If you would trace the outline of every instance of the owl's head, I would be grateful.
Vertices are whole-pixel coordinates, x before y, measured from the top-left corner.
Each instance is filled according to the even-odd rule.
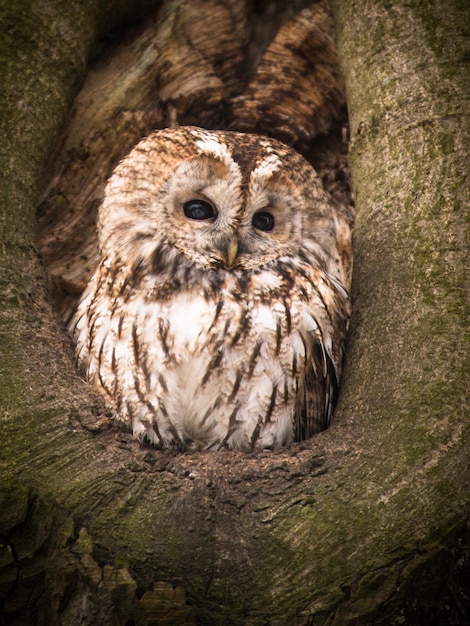
[[[194,127],[158,130],[139,143],[119,165],[108,182],[98,221],[100,249],[103,256],[130,269],[137,265],[157,269],[159,264],[174,263],[176,258],[185,264],[204,270],[224,272],[257,271],[281,260],[297,256],[310,263],[333,266],[325,268],[335,274],[341,263],[336,252],[338,231],[342,229],[341,221],[313,168],[297,153],[279,141],[237,132],[209,131]]]

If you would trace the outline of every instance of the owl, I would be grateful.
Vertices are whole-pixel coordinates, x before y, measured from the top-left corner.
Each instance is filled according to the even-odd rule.
[[[297,152],[275,139],[229,131],[208,131],[193,126],[158,130],[141,141],[119,165],[109,179],[97,221],[100,262],[80,301],[70,326],[78,361],[87,378],[102,391],[117,420],[129,427],[137,438],[146,439],[160,448],[175,447],[181,450],[218,450],[224,448],[246,451],[283,446],[309,437],[327,427],[336,401],[350,311],[351,227],[346,210],[327,195],[316,172]]]

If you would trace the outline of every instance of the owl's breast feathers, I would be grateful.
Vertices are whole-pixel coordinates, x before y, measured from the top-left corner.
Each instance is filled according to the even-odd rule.
[[[337,281],[318,269],[285,265],[248,274],[241,272],[208,272],[200,284],[183,283],[179,278],[171,286],[159,276],[147,275],[140,285],[132,284],[114,271],[112,280],[104,273],[96,274],[77,311],[74,331],[79,359],[87,374],[102,390],[116,412],[116,417],[131,427],[138,437],[147,437],[157,446],[175,445],[183,449],[214,449],[225,447],[247,450],[284,445],[307,437],[327,427],[336,400],[349,308],[347,294]]]

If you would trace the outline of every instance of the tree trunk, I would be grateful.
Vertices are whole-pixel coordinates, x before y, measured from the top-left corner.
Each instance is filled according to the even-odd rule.
[[[340,58],[346,85],[351,135],[349,159],[357,205],[352,325],[339,404],[329,431],[284,450],[248,455],[234,452],[175,454],[140,446],[126,433],[111,428],[101,401],[77,374],[69,341],[53,308],[42,265],[35,247],[35,211],[46,190],[45,168],[84,73],[85,61],[102,36],[139,17],[125,0],[105,4],[92,0],[78,6],[57,0],[49,4],[8,2],[2,15],[1,186],[1,361],[0,594],[4,624],[391,624],[464,624],[470,620],[469,427],[468,223],[469,77],[464,35],[470,21],[463,2],[396,3],[333,2]],[[225,117],[224,103],[238,92],[239,57],[218,57],[217,70],[195,63],[184,82],[172,83],[172,59],[186,56],[176,37],[198,14],[186,14],[185,3],[169,2],[157,14],[165,59],[146,48],[148,65],[136,65],[135,82],[119,82],[136,98],[125,113],[109,100],[74,112],[92,129],[95,110],[115,121],[92,139],[110,146],[119,131],[120,148],[96,166],[102,180],[134,140],[154,126],[174,121],[212,125]],[[210,14],[232,21],[232,40],[253,64],[288,15],[259,3],[233,3],[237,10],[212,1]],[[153,92],[166,107],[152,107],[152,93],[140,87],[158,63],[169,72],[164,81],[170,95]],[[212,108],[193,96],[192,72],[202,72]],[[87,198],[99,200],[102,182],[87,179]],[[79,143],[68,133],[66,147],[70,154]],[[265,41],[255,26],[266,19]],[[87,87],[99,98],[102,82]],[[194,47],[202,50],[211,40],[203,37]],[[259,21],[240,17],[250,9]],[[123,57],[142,53],[129,46]]]

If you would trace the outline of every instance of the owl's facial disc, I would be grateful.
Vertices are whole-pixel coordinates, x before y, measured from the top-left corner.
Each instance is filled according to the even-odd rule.
[[[182,160],[170,175],[162,187],[155,207],[163,211],[163,218],[158,221],[166,226],[161,231],[168,244],[200,268],[227,271],[257,271],[281,257],[293,252],[301,230],[302,214],[300,207],[302,200],[297,189],[283,173],[281,160],[276,156],[256,157],[257,166],[245,172],[242,166],[233,159],[229,150],[225,148],[216,154],[212,142],[209,153],[202,155],[198,154]],[[209,149],[204,143],[197,151]]]
[[[238,198],[236,202],[231,202],[228,194],[220,194],[217,200],[196,192],[188,199],[180,199],[178,213],[191,228],[188,232],[182,225],[177,231],[182,235],[174,245],[194,262],[217,269],[228,270],[256,270],[278,257],[280,252],[279,237],[283,240],[283,218],[274,207],[267,206],[253,210]]]

